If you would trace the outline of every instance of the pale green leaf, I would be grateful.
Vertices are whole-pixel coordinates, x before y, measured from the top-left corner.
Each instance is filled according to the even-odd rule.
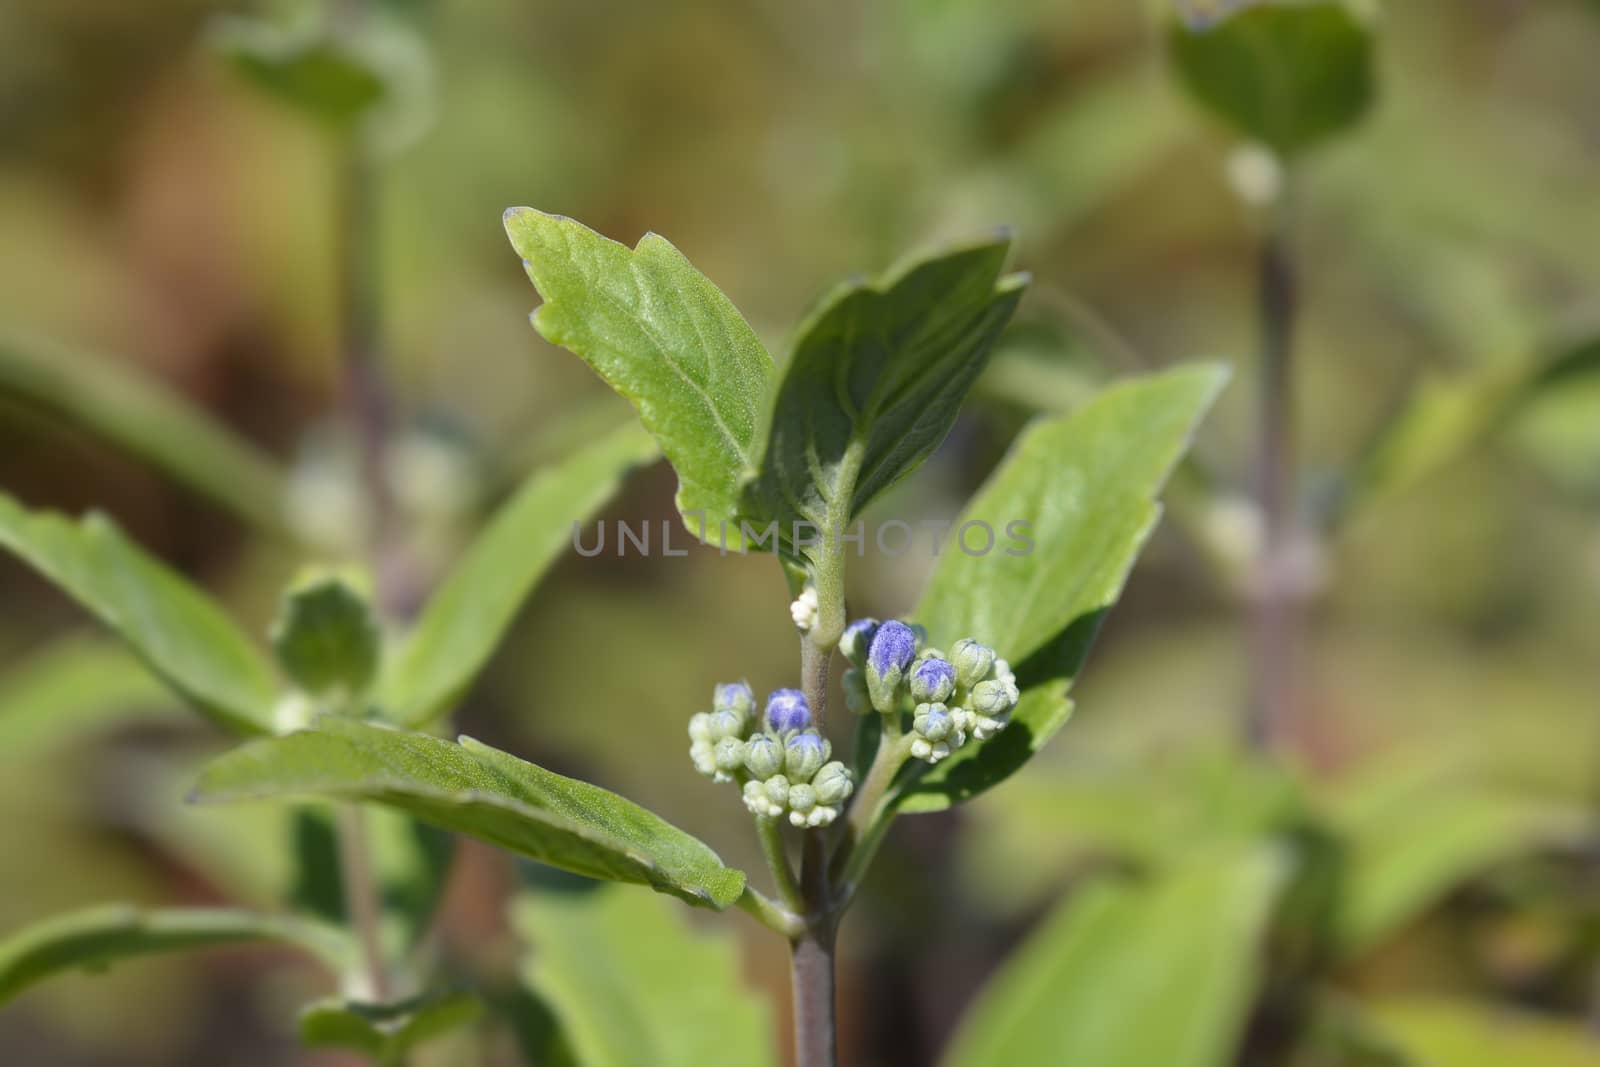
[[[340,974],[352,959],[353,950],[341,930],[307,921],[229,909],[168,909],[144,911],[128,906],[113,905],[85,910],[38,923],[0,941],[0,1004],[31,986],[66,971],[102,969],[122,959],[148,954],[263,941],[283,943],[302,949]]]
[[[55,513],[29,511],[0,493],[0,546],[33,567],[121,636],[158,676],[201,710],[229,728],[248,734],[270,731],[276,686],[271,669],[258,650],[205,594],[133,544],[105,517],[94,513],[75,523]]]
[[[272,458],[191,403],[155,381],[128,370],[126,359],[82,352],[42,338],[4,332],[0,334],[0,391],[77,423],[126,452],[150,464],[258,528],[274,532],[285,530],[282,512],[283,471]]]
[[[216,759],[204,772],[194,796],[204,802],[291,798],[373,801],[389,805],[442,828],[470,835],[549,865],[599,879],[645,884],[695,904],[721,909],[735,902],[743,892],[744,873],[727,867],[708,846],[641,807],[602,788],[553,773],[465,737],[458,743],[345,719],[324,718],[317,729],[252,743]]]
[[[351,697],[364,691],[377,671],[381,649],[381,633],[368,601],[345,580],[332,574],[300,581],[285,593],[282,609],[270,635],[274,650],[285,673],[304,691],[317,696],[337,692]]]
[[[1005,964],[968,1011],[943,1062],[944,1067],[1054,1067],[1059,1064],[1090,1064],[1100,1067],[1221,1067],[1231,1063],[1259,981],[1261,943],[1274,900],[1286,873],[1281,856],[1269,847],[1210,855],[1148,882],[1103,879],[1084,887],[1063,903]]]
[[[1168,44],[1181,77],[1198,100],[1244,134],[1287,158],[1350,126],[1368,110],[1374,94],[1372,30],[1341,0],[1261,0],[1216,20],[1193,16],[1172,26]]]
[[[1600,1039],[1582,1025],[1520,1011],[1498,1004],[1446,998],[1403,998],[1377,1002],[1367,1007],[1389,1038],[1427,1067],[1593,1067],[1600,1062]]]
[[[524,978],[557,1015],[565,1039],[583,1067],[702,1067],[713,1064],[765,1067],[776,1064],[775,1041],[765,1005],[743,983],[736,942],[725,934],[697,933],[678,909],[644,894],[604,888],[590,891],[524,893],[515,903],[512,923],[533,948]]]
[[[79,634],[54,642],[13,665],[0,680],[0,760],[15,763],[33,758],[42,751],[124,721],[138,721],[184,714],[168,692],[126,649],[109,640]]]
[[[1076,412],[1035,422],[958,519],[957,534],[966,523],[985,523],[995,532],[997,547],[983,555],[951,550],[941,557],[915,615],[939,648],[967,635],[994,647],[1015,669],[1024,694],[1009,726],[987,742],[967,745],[905,786],[902,811],[931,811],[969,798],[1012,774],[1066,722],[1072,706],[1065,694],[1160,514],[1156,496],[1227,377],[1224,368],[1197,365],[1110,387]],[[1032,548],[1002,547],[1019,530]]]
[[[359,1052],[380,1066],[403,1064],[409,1051],[446,1033],[476,1022],[483,1013],[483,1003],[470,993],[434,991],[393,1004],[375,1004],[331,998],[308,1005],[299,1016],[299,1034],[307,1047],[338,1048]]]
[[[772,374],[771,358],[729,299],[664,238],[648,233],[632,251],[568,218],[515,207],[505,214],[506,231],[544,301],[533,317],[534,327],[548,340],[577,354],[633,405],[679,476],[677,503],[692,533],[738,519],[741,484],[755,473],[765,431]]]
[[[840,529],[877,495],[916,468],[947,435],[969,390],[986,364],[991,347],[1014,310],[1027,280],[1023,275],[1001,276],[1011,241],[1001,236],[910,261],[874,284],[854,282],[835,290],[804,326],[779,386],[758,480],[748,489],[746,510],[757,517],[779,519],[781,536],[789,540],[795,520],[804,520],[824,531]]]
[[[651,459],[656,452],[648,436],[631,424],[614,432],[553,467],[535,474],[501,509],[429,601],[417,625],[383,673],[378,700],[387,715],[406,725],[423,725],[450,710],[490,656],[527,595],[545,571],[571,545],[574,526],[609,500],[629,471]]]

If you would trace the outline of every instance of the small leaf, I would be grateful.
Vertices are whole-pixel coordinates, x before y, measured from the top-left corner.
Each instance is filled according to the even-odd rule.
[[[1205,106],[1246,135],[1288,158],[1355,123],[1370,106],[1374,91],[1372,32],[1341,0],[1259,0],[1214,22],[1191,15],[1173,24],[1168,38],[1177,69],[1192,93]]]
[[[1416,1058],[1417,1064],[1463,1067],[1593,1067],[1600,1057],[1592,1029],[1510,1008],[1503,1004],[1437,997],[1412,997],[1377,1001],[1367,1008],[1389,1038]]]
[[[795,520],[805,520],[823,531],[839,530],[876,496],[920,465],[947,435],[968,392],[986,364],[991,347],[1015,309],[1027,276],[1001,274],[1011,243],[1004,235],[911,261],[874,284],[852,283],[838,288],[809,319],[782,376],[758,479],[746,492],[746,510],[753,515],[781,520],[780,535],[789,540]]]
[[[655,448],[648,436],[630,424],[549,469],[537,473],[506,503],[429,601],[417,625],[383,675],[379,701],[388,716],[405,725],[421,726],[449,711],[490,656],[525,598],[546,570],[570,545],[574,526],[610,499],[628,472],[655,457]]]
[[[140,722],[189,714],[174,702],[170,692],[123,647],[103,637],[78,634],[56,641],[13,665],[0,680],[0,761],[15,765],[36,757],[41,753],[123,722]]]
[[[120,635],[163,681],[221,724],[244,734],[270,731],[276,688],[270,668],[258,651],[204,593],[129,542],[109,519],[94,513],[76,523],[52,513],[31,513],[0,492],[0,545],[35,569]]]
[[[515,207],[505,214],[505,230],[545,302],[533,316],[533,325],[544,338],[577,354],[634,407],[679,476],[677,504],[690,531],[697,534],[729,520],[737,526],[741,483],[754,474],[765,430],[772,366],[769,354],[726,296],[664,238],[648,233],[633,251],[567,218]]]
[[[128,906],[106,906],[73,913],[38,923],[0,941],[0,1004],[27,988],[59,973],[83,969],[100,969],[125,958],[156,953],[262,941],[279,942],[299,947],[340,974],[353,959],[353,948],[340,930],[306,921],[229,909],[171,909],[144,911]]]
[[[514,904],[512,924],[534,949],[524,977],[538,996],[549,1004],[562,1025],[562,1034],[583,1067],[700,1067],[711,1064],[765,1067],[778,1063],[766,1005],[744,987],[736,942],[730,936],[696,932],[675,908],[649,896],[608,888],[585,891],[523,893]]]
[[[280,665],[297,686],[309,694],[355,696],[364,691],[377,671],[381,648],[381,633],[367,600],[344,579],[336,575],[323,575],[301,581],[288,591],[271,637]]]
[[[1148,883],[1103,879],[1075,892],[1011,957],[968,1010],[943,1062],[944,1067],[993,1067],[999,1065],[1091,1064],[1102,1067],[1224,1067],[1231,1062],[1261,975],[1257,959],[1275,896],[1284,879],[1286,866],[1274,849],[1258,847],[1205,857]]]
[[[435,991],[392,1004],[374,1004],[330,998],[307,1006],[299,1016],[300,1039],[309,1047],[347,1049],[363,1054],[379,1065],[400,1065],[412,1049],[444,1034],[475,1022],[483,1015],[483,1005],[476,996],[465,992]]]
[[[195,797],[210,802],[293,797],[376,801],[404,811],[426,822],[475,837],[552,866],[597,879],[644,884],[692,903],[721,910],[736,901],[743,891],[744,873],[725,866],[708,846],[645,809],[599,787],[553,773],[465,737],[459,744],[346,719],[324,718],[317,729],[252,743],[216,759],[203,773]]]
[[[84,353],[44,338],[0,332],[0,391],[65,417],[160,470],[258,529],[283,534],[283,470],[272,458],[178,394],[148,378],[129,371],[125,357]]]
[[[1199,365],[1111,387],[1076,412],[1035,422],[957,521],[957,536],[966,523],[987,523],[1001,544],[1020,530],[1031,548],[997,548],[981,556],[953,550],[942,554],[915,615],[939,648],[967,635],[992,646],[1014,666],[1023,695],[1010,724],[989,741],[965,746],[903,787],[901,811],[935,811],[967,799],[1009,776],[1047,742],[1071,714],[1066,691],[1085,659],[1104,616],[1117,598],[1160,512],[1154,499],[1225,381],[1225,369]]]

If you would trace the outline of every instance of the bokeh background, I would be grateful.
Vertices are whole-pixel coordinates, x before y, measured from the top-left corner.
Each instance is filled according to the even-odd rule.
[[[1008,223],[1034,285],[964,420],[923,471],[876,510],[913,520],[952,517],[1028,416],[1077,404],[1105,379],[1201,358],[1232,362],[1236,376],[1172,493],[1168,516],[1079,682],[1077,718],[1016,781],[955,814],[919,817],[897,829],[846,932],[841,1013],[848,1063],[931,1063],[984,976],[1089,869],[1138,864],[1255,818],[1234,810],[1251,774],[1234,744],[1247,694],[1259,221],[1229,183],[1238,141],[1187,99],[1169,69],[1164,5],[1064,0],[410,2],[390,6],[426,52],[360,194],[398,441],[392,467],[419,587],[456,555],[485,511],[530,469],[629,414],[579,360],[540,341],[526,321],[536,298],[500,228],[501,211],[519,203],[570,215],[623,242],[659,231],[730,295],[774,351],[828,285],[942,238]],[[1313,796],[1368,798],[1370,825],[1410,826],[1398,878],[1420,848],[1466,856],[1381,939],[1325,974],[1331,987],[1359,996],[1465,995],[1575,1026],[1590,1009],[1600,941],[1600,639],[1600,375],[1540,375],[1600,328],[1600,7],[1575,0],[1413,0],[1381,11],[1375,105],[1359,127],[1308,157],[1296,178],[1292,243],[1302,285],[1293,400],[1309,589],[1291,726],[1278,756]],[[219,49],[218,16],[263,8],[198,1],[8,0],[0,9],[0,329],[10,350],[0,371],[0,487],[33,507],[104,510],[264,635],[281,589],[302,562],[347,554],[363,526],[349,429],[341,421],[341,252],[353,221],[340,135],[249,77]],[[6,558],[0,582],[0,930],[108,898],[159,904],[271,899],[287,875],[270,836],[180,804],[196,766],[228,740],[164,698],[57,593]],[[464,731],[657,808],[744,867],[760,863],[743,808],[689,771],[683,728],[717,681],[744,675],[760,690],[793,683],[795,644],[778,567],[701,550],[683,558],[567,559],[550,574],[456,719]],[[32,1065],[344,1063],[296,1050],[289,1019],[318,976],[271,951],[145,959],[42,987],[0,1012],[0,1062]],[[116,409],[125,379],[161,384],[205,408],[274,458],[285,489],[256,524],[119,445],[77,402],[90,394]],[[515,975],[501,902],[519,875],[507,859],[467,843],[446,890],[434,948],[459,973]],[[879,616],[909,609],[931,560],[921,554],[854,565],[852,607]],[[675,479],[664,464],[632,477],[607,520],[669,518]],[[749,976],[787,1017],[782,946],[736,916]],[[84,714],[6,725],[43,670]],[[484,1033],[437,1062],[516,1062],[503,1035]],[[1367,773],[1393,792],[1350,790]]]

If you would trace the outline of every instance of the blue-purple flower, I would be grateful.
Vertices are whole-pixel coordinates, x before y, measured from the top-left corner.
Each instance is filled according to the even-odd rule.
[[[955,689],[956,681],[956,668],[948,661],[933,655],[917,660],[912,668],[909,685],[913,699],[920,703],[941,703],[947,700]]]
[[[864,671],[873,706],[880,712],[889,712],[896,707],[899,686],[916,655],[917,641],[915,633],[909,626],[896,620],[891,620],[880,625],[872,638]]]
[[[875,635],[880,626],[879,619],[864,617],[847,624],[839,643],[840,652],[858,669],[862,666]]]
[[[769,727],[774,731],[780,733],[803,730],[811,725],[811,713],[805,693],[796,689],[777,689],[769,695],[766,708],[766,716]]]
[[[739,713],[746,721],[754,714],[756,707],[755,697],[748,683],[742,681],[735,683],[723,683],[716,686],[714,691],[713,710],[730,710]]]

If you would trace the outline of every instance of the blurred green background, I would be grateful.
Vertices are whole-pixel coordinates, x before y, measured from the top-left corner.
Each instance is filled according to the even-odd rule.
[[[1078,719],[1013,783],[954,814],[922,817],[898,828],[845,935],[840,1026],[852,1065],[932,1063],[974,990],[1041,914],[1089,869],[1141,863],[1253,822],[1251,770],[1232,745],[1247,692],[1243,580],[1253,524],[1256,223],[1227,180],[1236,140],[1184,97],[1165,56],[1166,6],[1103,0],[887,0],[880,2],[412,1],[387,5],[428,51],[368,189],[384,350],[406,449],[393,465],[423,571],[451,560],[480,514],[527,470],[629,413],[578,360],[541,342],[526,322],[535,298],[499,226],[511,204],[564,213],[630,244],[649,229],[664,234],[731,297],[773,349],[830,283],[942,238],[1008,223],[1035,282],[968,415],[923,472],[876,509],[882,517],[951,518],[1030,413],[1075,405],[1105,378],[1202,358],[1231,361],[1237,373],[1078,689]],[[1398,834],[1413,822],[1395,877],[1421,884],[1380,938],[1325,970],[1333,987],[1373,1002],[1464,996],[1574,1024],[1590,1009],[1600,954],[1600,638],[1600,375],[1567,374],[1549,388],[1521,388],[1600,328],[1600,8],[1577,0],[1416,0],[1384,7],[1377,28],[1378,95],[1363,124],[1305,159],[1295,192],[1293,245],[1303,284],[1294,403],[1313,595],[1284,764],[1330,810]],[[244,76],[216,48],[217,15],[261,8],[199,1],[6,0],[0,17],[0,332],[60,348],[0,369],[0,486],[34,507],[106,509],[140,541],[218,593],[259,634],[304,553],[120,448],[69,412],[78,396],[134,376],[184,394],[279,460],[288,486],[280,521],[336,559],[362,518],[344,487],[353,459],[339,422],[341,155],[332,133]],[[269,899],[283,881],[269,835],[179,804],[197,764],[226,740],[146,686],[66,601],[9,559],[0,562],[0,932],[81,904]],[[793,683],[795,642],[778,567],[698,549],[685,558],[567,559],[548,578],[456,721],[462,730],[655,807],[744,867],[760,863],[744,809],[689,771],[683,725],[717,681],[744,675],[760,690]],[[0,1013],[0,1062],[32,1065],[342,1063],[296,1051],[284,1020],[318,979],[271,952],[146,959],[41,988]],[[464,973],[514,968],[501,900],[517,876],[507,860],[469,843],[446,891],[438,951]],[[853,610],[883,616],[907,610],[931,561],[922,553],[853,566]],[[72,652],[59,678],[84,720],[6,731],[30,676]],[[607,519],[669,519],[674,476],[663,464],[633,477]],[[786,1016],[782,947],[737,917],[748,973]],[[515,1062],[493,1032],[438,1062]],[[1431,846],[1462,857],[1437,884],[1404,866]],[[36,387],[42,365],[67,384]],[[1391,789],[1351,790],[1367,774]]]

